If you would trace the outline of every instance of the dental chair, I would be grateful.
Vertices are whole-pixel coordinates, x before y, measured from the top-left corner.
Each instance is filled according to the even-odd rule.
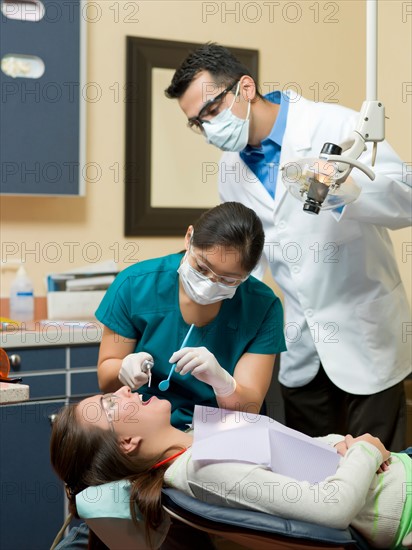
[[[338,550],[368,550],[369,546],[353,529],[339,530],[320,526],[301,521],[289,520],[259,512],[211,505],[190,497],[174,489],[164,488],[162,492],[162,502],[165,513],[164,521],[158,531],[152,533],[154,548],[159,548],[166,538],[171,521],[184,523],[201,531],[217,535],[244,548],[264,550],[301,550],[311,548]],[[145,539],[145,528],[143,519],[139,516],[141,522],[137,527],[133,522],[130,515],[130,483],[123,480],[95,487],[90,487],[76,496],[77,509],[80,516],[110,550],[148,550]]]

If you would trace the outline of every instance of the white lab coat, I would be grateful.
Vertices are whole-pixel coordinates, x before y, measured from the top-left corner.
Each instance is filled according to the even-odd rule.
[[[288,193],[279,176],[274,201],[237,153],[225,153],[220,161],[219,190],[222,201],[238,201],[255,210],[263,222],[265,233],[265,255],[275,280],[284,293],[285,305],[285,334],[288,351],[282,354],[279,381],[287,387],[298,387],[309,383],[317,373],[320,359],[326,372],[334,384],[345,391],[355,394],[372,394],[393,386],[411,372],[411,320],[407,299],[397,266],[390,237],[386,228],[396,229],[411,225],[411,182],[402,181],[402,162],[387,142],[378,144],[378,153],[375,167],[376,179],[372,182],[356,168],[351,175],[363,189],[357,201],[345,207],[342,214],[323,211],[317,216],[302,212],[303,204]],[[282,146],[280,164],[298,158],[318,156],[324,142],[340,143],[347,138],[358,122],[358,113],[335,104],[315,103],[300,97],[289,103],[287,124]],[[371,155],[369,150],[358,159],[371,166]]]

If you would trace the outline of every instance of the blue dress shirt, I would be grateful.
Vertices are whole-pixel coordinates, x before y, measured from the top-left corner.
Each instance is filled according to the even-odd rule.
[[[277,117],[270,133],[262,142],[260,147],[253,147],[248,145],[240,152],[240,156],[245,163],[253,172],[261,182],[272,198],[275,196],[276,184],[278,173],[282,142],[286,127],[287,116],[289,104],[289,99],[286,95],[279,91],[274,91],[264,96],[265,99],[280,106]]]

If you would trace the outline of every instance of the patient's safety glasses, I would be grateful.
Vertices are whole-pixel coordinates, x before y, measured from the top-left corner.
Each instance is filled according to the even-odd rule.
[[[115,418],[118,413],[119,396],[112,393],[108,393],[101,396],[100,401],[102,409],[104,412],[108,421],[111,431],[115,433],[113,422]]]
[[[203,124],[209,118],[215,116],[219,113],[219,107],[227,93],[231,91],[238,82],[235,82],[226,88],[216,96],[206,102],[200,110],[197,116],[189,118],[187,124],[189,128],[198,134],[204,133]]]
[[[239,278],[219,275],[217,274],[200,259],[193,251],[192,246],[189,246],[189,254],[192,258],[195,264],[194,268],[200,273],[204,276],[217,282],[223,284],[227,286],[237,286],[248,279],[249,274],[243,278]]]

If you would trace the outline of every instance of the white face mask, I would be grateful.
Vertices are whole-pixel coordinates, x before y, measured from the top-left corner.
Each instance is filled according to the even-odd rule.
[[[218,282],[214,282],[197,271],[190,265],[186,257],[185,257],[177,271],[178,272],[184,289],[189,298],[199,304],[206,305],[221,301],[225,299],[231,299],[235,294],[237,287],[235,286],[228,286]]]
[[[209,121],[203,121],[203,128],[207,142],[215,146],[224,151],[238,152],[245,148],[248,142],[249,132],[250,100],[248,104],[247,119],[241,119],[232,113],[232,109],[240,90],[240,82],[238,84],[235,97],[230,107],[225,109]]]

